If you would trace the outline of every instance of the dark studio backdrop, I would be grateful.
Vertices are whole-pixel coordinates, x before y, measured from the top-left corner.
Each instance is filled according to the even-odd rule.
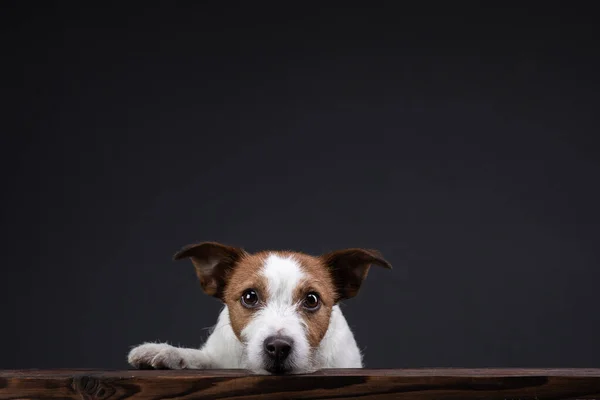
[[[183,245],[202,240],[216,240],[254,250],[291,249],[317,254],[339,248],[360,246],[380,249],[395,268],[389,271],[373,267],[358,297],[342,306],[370,367],[597,367],[600,348],[599,278],[600,240],[598,27],[593,8],[577,8],[571,3],[524,3],[513,9],[422,2],[421,9],[379,2],[335,8],[311,5],[199,2],[89,3],[5,1],[1,3],[2,117],[0,150],[2,197],[0,368],[40,368],[63,367],[125,368],[129,347],[151,339],[198,347],[216,320],[221,305],[202,293],[190,262],[171,262],[171,255]]]

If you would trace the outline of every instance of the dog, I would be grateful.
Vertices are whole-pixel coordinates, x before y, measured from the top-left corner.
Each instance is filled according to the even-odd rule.
[[[251,254],[240,248],[213,242],[205,242],[186,246],[174,255],[174,260],[191,259],[201,286],[205,293],[225,303],[216,325],[201,349],[175,347],[165,343],[145,343],[133,348],[127,356],[130,366],[141,369],[243,369],[255,374],[297,374],[308,373],[327,368],[363,368],[363,359],[353,334],[339,306],[340,301],[356,296],[372,264],[389,269],[393,266],[376,250],[353,248],[335,251],[319,256],[289,251],[265,251]]]

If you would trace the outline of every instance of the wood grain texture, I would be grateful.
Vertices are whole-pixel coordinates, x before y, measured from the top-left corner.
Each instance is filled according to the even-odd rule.
[[[409,399],[539,399],[600,399],[600,369],[420,369],[374,370],[349,369],[345,370],[326,370],[314,374],[291,376],[264,376],[248,375],[236,370],[211,370],[179,371],[153,370],[145,371],[53,370],[14,370],[0,371],[0,399],[238,399]]]

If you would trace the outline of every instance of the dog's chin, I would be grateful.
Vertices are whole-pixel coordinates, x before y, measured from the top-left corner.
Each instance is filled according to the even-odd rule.
[[[316,369],[304,368],[294,368],[288,365],[274,364],[270,364],[262,367],[251,372],[255,374],[260,375],[292,375],[307,374],[316,371]]]
[[[293,370],[292,368],[287,367],[283,365],[274,365],[267,368],[266,369],[267,372],[272,375],[285,375],[292,374]]]

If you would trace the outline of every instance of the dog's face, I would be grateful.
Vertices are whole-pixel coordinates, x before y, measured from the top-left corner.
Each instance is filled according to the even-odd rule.
[[[346,249],[316,257],[301,253],[277,251],[250,254],[241,249],[216,243],[208,242],[187,246],[175,255],[175,259],[191,258],[202,287],[207,294],[219,298],[227,305],[232,329],[244,347],[244,363],[248,369],[257,373],[304,373],[316,370],[313,360],[315,352],[328,329],[332,307],[340,301],[356,295],[372,264],[392,268],[377,251],[361,249]]]

